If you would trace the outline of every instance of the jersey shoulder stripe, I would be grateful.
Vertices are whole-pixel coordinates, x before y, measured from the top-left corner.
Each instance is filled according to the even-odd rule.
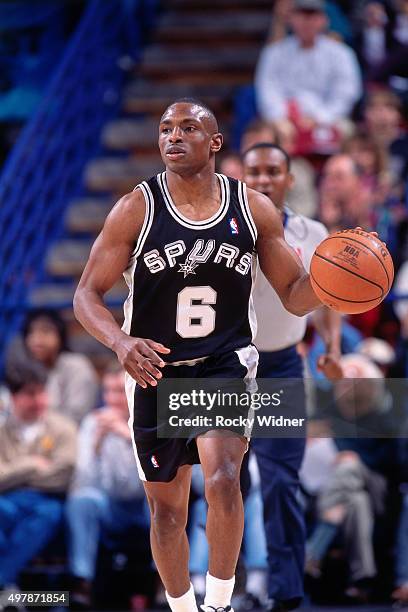
[[[257,229],[250,210],[247,194],[247,188],[245,183],[238,181],[238,197],[242,212],[248,226],[248,228],[255,244],[257,239]]]
[[[142,250],[153,223],[154,213],[154,198],[151,190],[147,182],[143,182],[136,186],[134,190],[139,189],[141,190],[144,196],[146,208],[145,212],[145,216],[141,231],[137,240],[135,248],[130,256],[133,258],[137,258],[140,254]]]

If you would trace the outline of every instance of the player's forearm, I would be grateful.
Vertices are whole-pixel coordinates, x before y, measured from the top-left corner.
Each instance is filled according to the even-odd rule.
[[[287,293],[283,301],[284,306],[288,311],[297,316],[303,316],[311,312],[322,305],[320,301],[317,297],[312,288],[309,275],[305,273],[288,287]]]
[[[340,354],[341,350],[341,314],[324,306],[313,314],[313,320],[315,327],[325,344],[327,353],[333,353]]]
[[[116,348],[120,341],[128,336],[122,330],[105,304],[101,296],[95,291],[79,287],[75,294],[73,303],[74,309],[74,313],[77,319],[88,332],[104,345],[116,352]]]

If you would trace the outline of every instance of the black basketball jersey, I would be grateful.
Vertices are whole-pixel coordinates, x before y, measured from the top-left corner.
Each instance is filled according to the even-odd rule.
[[[221,206],[211,218],[201,221],[193,221],[181,215],[172,200],[167,184],[165,171],[136,187],[142,190],[146,204],[146,213],[142,229],[124,275],[129,288],[129,294],[124,306],[125,316],[124,330],[132,336],[152,339],[162,343],[172,350],[167,359],[172,362],[192,360],[222,352],[242,348],[250,344],[256,332],[256,321],[252,303],[251,292],[256,270],[255,246],[257,231],[249,208],[245,185],[239,181],[217,174],[221,190]]]

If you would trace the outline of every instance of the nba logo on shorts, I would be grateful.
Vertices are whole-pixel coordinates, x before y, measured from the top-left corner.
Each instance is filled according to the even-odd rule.
[[[236,218],[233,218],[229,219],[229,222],[232,234],[235,235],[239,233],[238,224]]]
[[[158,462],[154,454],[153,456],[152,454],[151,458],[151,462],[154,468],[158,468],[160,467]]]

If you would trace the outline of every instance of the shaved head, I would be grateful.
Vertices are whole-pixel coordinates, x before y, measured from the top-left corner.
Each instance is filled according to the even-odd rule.
[[[214,134],[219,132],[218,122],[212,110],[204,103],[197,99],[185,97],[176,100],[170,105],[169,105],[163,114],[160,121],[162,122],[174,106],[179,105],[191,106],[191,112],[195,117],[203,122],[209,134]]]

